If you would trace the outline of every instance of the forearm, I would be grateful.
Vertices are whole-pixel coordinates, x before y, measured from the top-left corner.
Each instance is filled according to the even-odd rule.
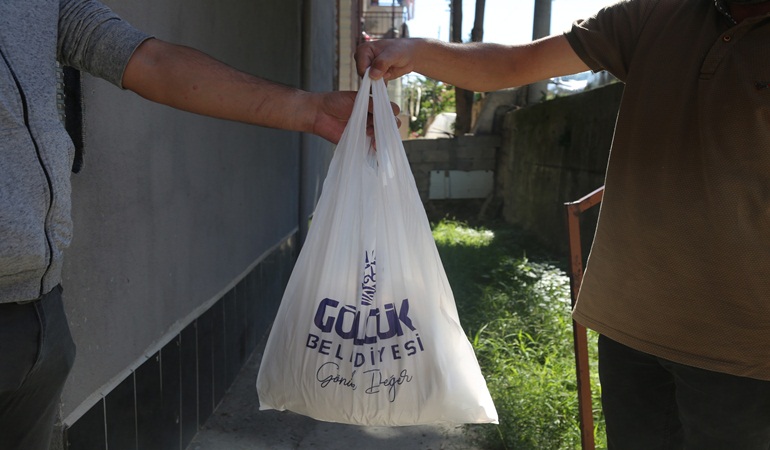
[[[524,45],[513,46],[487,43],[477,43],[459,44],[426,39],[412,39],[401,42],[383,43],[383,49],[372,48],[374,64],[384,71],[389,66],[395,77],[412,70],[434,79],[440,80],[461,88],[482,92],[524,85],[548,78],[570,74],[588,70],[587,66],[579,59],[563,36],[552,36]]]
[[[317,100],[314,96],[300,90],[274,83],[243,73],[196,50],[153,39],[145,42],[138,48],[130,60],[123,77],[123,86],[150,100],[193,113],[269,127],[302,131],[313,131],[313,117],[310,117],[308,103]]]
[[[419,44],[419,55],[415,60],[415,71],[431,78],[438,79],[461,88],[479,92],[490,91],[527,84],[536,80],[534,75],[527,74],[526,55],[527,47],[518,47],[489,43],[472,43],[462,44],[430,41]]]

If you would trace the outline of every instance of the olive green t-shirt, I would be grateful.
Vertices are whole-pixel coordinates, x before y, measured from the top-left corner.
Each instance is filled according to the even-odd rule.
[[[705,369],[770,381],[770,16],[751,18],[736,25],[715,0],[627,0],[605,8],[585,21],[577,21],[565,35],[575,51],[594,71],[607,70],[625,83],[606,178],[606,187],[598,226],[574,316],[578,322],[632,348],[673,361]]]

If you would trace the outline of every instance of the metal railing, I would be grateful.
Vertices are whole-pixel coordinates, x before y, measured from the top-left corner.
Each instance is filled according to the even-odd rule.
[[[576,366],[581,444],[583,450],[595,450],[595,445],[592,401],[588,352],[587,329],[573,320],[573,338]],[[574,308],[583,278],[583,254],[581,246],[580,221],[580,214],[601,203],[604,191],[603,186],[577,201],[565,203],[569,243],[569,254],[570,260],[569,271],[572,306]]]
[[[393,38],[402,37],[403,30],[403,26],[407,19],[407,15],[402,7],[395,7],[390,11],[384,11],[380,10],[374,11],[367,11],[363,13],[363,30],[370,38],[375,39]]]

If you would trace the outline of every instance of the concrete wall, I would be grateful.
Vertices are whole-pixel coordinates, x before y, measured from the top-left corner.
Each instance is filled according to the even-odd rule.
[[[257,323],[236,326],[249,343],[265,334],[296,255],[299,230],[315,204],[333,146],[317,138],[201,117],[151,103],[86,74],[83,79],[86,168],[73,178],[73,210],[75,237],[66,258],[64,276],[65,304],[79,354],[63,395],[62,418],[75,437],[79,419],[95,417],[109,408],[109,395],[132,383],[139,402],[137,379],[142,371],[166,370],[160,367],[161,349],[177,347],[184,336],[200,339],[199,319],[216,331],[241,310],[227,308],[249,308]],[[286,0],[277,2],[183,0],[116,2],[105,2],[134,25],[166,40],[196,47],[237,68],[275,81],[312,90],[331,90],[334,82],[335,6],[333,1]],[[264,305],[253,298],[263,293],[270,298]],[[241,355],[227,366],[235,371]],[[197,405],[187,405],[195,410],[195,420],[201,419]]]
[[[359,0],[338,0],[340,21],[340,24],[346,24],[346,26],[340,26],[338,30],[339,56],[338,62],[339,78],[338,90],[357,90],[360,83],[356,70],[353,56],[358,42],[359,25],[357,24],[360,11]]]
[[[337,14],[335,2],[331,0],[304,0],[303,3],[302,88],[308,91],[316,92],[336,90],[338,71],[336,66],[337,58],[337,21],[344,22]],[[304,134],[300,136],[302,141],[300,184],[300,213],[299,231],[300,245],[307,232],[310,218],[315,208],[316,202],[320,195],[327,168],[333,155],[331,144],[316,135]]]
[[[462,217],[494,216],[500,204],[503,219],[533,233],[554,250],[567,253],[567,242],[564,203],[579,199],[603,185],[618,108],[624,87],[620,83],[514,110],[505,114],[499,130],[500,134],[464,136],[449,139],[429,139],[407,140],[404,144],[421,197],[428,213],[440,218],[444,208],[452,208],[452,213],[464,208]],[[429,200],[430,172],[436,170],[456,170],[460,171],[495,170],[495,198],[482,203],[468,200],[450,203]],[[586,256],[591,243],[599,208],[594,208],[582,215],[583,247]]]
[[[619,83],[583,93],[557,99],[510,112],[505,117],[503,127],[503,141],[498,157],[496,190],[497,196],[503,199],[503,213],[504,219],[536,234],[554,249],[567,252],[567,237],[564,207],[565,202],[577,200],[603,185],[607,162],[623,85]],[[587,214],[582,228],[588,231],[582,240],[586,253],[592,237],[597,211]]]
[[[450,139],[418,139],[404,141],[404,146],[415,180],[416,185],[422,201],[426,204],[429,200],[429,193],[431,172],[438,170],[477,171],[494,171],[496,163],[496,152],[501,143],[500,136],[493,135],[485,136],[461,136]]]

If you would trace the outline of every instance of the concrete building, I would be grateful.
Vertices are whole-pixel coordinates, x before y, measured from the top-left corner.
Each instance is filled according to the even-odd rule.
[[[75,236],[64,263],[64,302],[79,353],[62,397],[59,425],[52,448],[83,449],[184,449],[211,414],[272,323],[314,209],[333,151],[333,145],[315,136],[257,127],[197,116],[152,103],[88,75],[75,74],[68,68],[65,83],[68,128],[86,157],[82,171],[73,177],[73,212]],[[286,0],[269,2],[184,0],[123,2],[102,0],[126,20],[164,40],[198,48],[232,66],[267,79],[312,91],[357,90],[358,80],[352,56],[368,20],[370,28],[384,20],[372,20],[371,11],[391,12],[387,22],[401,30],[414,0],[375,4],[370,0]]]
[[[338,35],[339,53],[338,61],[339,81],[339,90],[358,90],[359,80],[353,56],[357,45],[368,40],[397,38],[409,36],[407,21],[414,17],[414,5],[417,0],[338,0],[340,16]],[[402,96],[402,87],[401,78],[388,83],[388,91],[391,101],[399,105],[402,109],[406,111]],[[404,128],[408,128],[408,122]]]
[[[205,118],[154,104],[85,74],[82,78],[82,130],[85,166],[73,179],[75,237],[67,256],[64,276],[65,304],[78,350],[75,366],[64,391],[61,407],[61,427],[53,447],[73,449],[184,449],[214,409],[272,321],[324,179],[334,146],[316,137]],[[315,91],[333,90],[337,85],[337,29],[350,26],[339,22],[337,2],[330,0],[285,0],[272,2],[179,0],[122,2],[107,0],[107,4],[132,24],[165,40],[196,47],[239,69],[289,85]]]

